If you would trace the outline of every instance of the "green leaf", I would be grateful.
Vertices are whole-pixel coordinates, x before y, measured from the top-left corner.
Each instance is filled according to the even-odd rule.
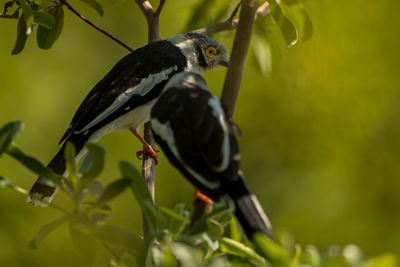
[[[98,226],[84,225],[75,225],[75,227],[84,233],[92,236],[98,240],[105,242],[109,244],[117,246],[124,249],[135,253],[141,246],[143,241],[141,237],[137,234],[128,229],[123,228],[108,224]]]
[[[0,155],[2,155],[7,149],[12,142],[16,137],[21,130],[23,126],[23,122],[19,121],[12,121],[14,122],[10,122],[3,126],[0,130]]]
[[[41,227],[38,232],[34,238],[30,243],[30,247],[36,249],[38,248],[40,242],[52,232],[68,220],[70,219],[70,217],[66,215],[64,216],[63,216],[57,220],[47,224]]]
[[[303,42],[306,41],[312,37],[313,33],[313,25],[311,20],[307,12],[300,2],[297,0],[281,0],[281,5],[286,11],[288,17],[293,21],[300,36],[300,38]]]
[[[58,7],[53,7],[49,9],[48,13],[54,17],[54,22],[53,26],[49,29],[41,25],[38,26],[37,35],[37,40],[38,46],[42,49],[47,49],[51,48],[60,35],[62,31],[64,22],[64,14],[63,7],[61,6],[56,6]]]
[[[76,171],[75,160],[76,150],[75,152],[75,147],[71,142],[67,142],[64,149],[64,156],[66,161],[66,165],[68,172],[68,180],[71,181],[72,185],[72,187],[75,183],[77,175]]]
[[[151,202],[147,201],[143,201],[141,204],[142,210],[147,219],[149,220],[153,228],[157,229],[161,229],[165,227],[166,227],[166,223],[167,221],[165,215],[161,212],[159,208]]]
[[[86,3],[98,12],[99,15],[102,16],[104,15],[104,12],[102,6],[95,0],[79,0]]]
[[[173,210],[165,207],[160,207],[160,209],[163,213],[167,214],[170,218],[169,223],[169,228],[168,226],[169,231],[173,234],[179,234],[183,232],[186,226],[190,224],[190,222],[189,218],[190,214],[188,210],[185,209],[185,205],[184,203],[180,203],[176,205],[175,206]]]
[[[12,55],[16,55],[20,53],[23,50],[27,40],[27,30],[24,16],[23,15],[18,19],[17,26],[17,37],[12,50],[11,53]]]
[[[394,267],[399,266],[398,264],[400,263],[398,258],[399,257],[394,254],[391,254],[387,253],[380,256],[370,260],[365,263],[362,267]]]
[[[62,185],[61,180],[62,182],[62,177],[54,173],[53,171],[46,167],[36,159],[32,157],[25,154],[15,146],[11,145],[7,151],[7,154],[15,159],[32,171],[40,176],[43,180],[43,182],[50,186],[54,186],[54,184],[58,185]]]
[[[235,219],[233,218],[232,218],[229,225],[230,235],[231,238],[236,241],[241,242],[243,238],[242,235],[241,231],[239,229]]]
[[[79,172],[83,174],[79,180],[78,187],[80,191],[89,187],[97,176],[99,176],[102,171],[104,166],[105,150],[101,146],[94,144],[85,144],[89,151],[82,163]]]
[[[96,204],[96,206],[100,206],[107,203],[119,195],[123,192],[132,184],[132,180],[128,178],[123,178],[113,182],[106,187],[105,187],[104,191],[99,198]]]
[[[33,14],[33,13],[30,7],[26,1],[27,0],[17,0],[23,11],[22,16],[25,18],[26,30],[25,32],[27,36],[28,35],[32,32]]]
[[[121,161],[120,164],[120,169],[123,176],[129,178],[133,181],[131,188],[134,194],[136,199],[140,205],[145,201],[152,203],[152,198],[147,187],[147,185],[142,176],[139,172],[130,162],[126,161]]]
[[[130,187],[137,201],[141,207],[144,213],[149,220],[151,224],[154,228],[162,227],[166,223],[166,219],[163,213],[159,209],[158,207],[153,204],[153,201],[148,189],[146,183],[141,175],[137,169],[129,162],[125,161],[120,161],[120,169],[123,176],[129,178],[133,182]]]
[[[192,235],[197,235],[205,232],[209,232],[217,237],[222,235],[224,226],[229,222],[232,217],[233,212],[233,208],[225,205],[215,206],[211,213],[201,218],[192,228],[189,233]]]
[[[257,34],[253,34],[252,39],[252,47],[255,54],[255,58],[260,69],[262,74],[264,75],[268,75],[272,70],[272,57],[273,59],[271,48],[268,42],[267,42],[261,37]]]
[[[297,43],[298,39],[298,36],[297,31],[295,26],[286,16],[279,5],[276,2],[276,0],[268,0],[270,7],[272,17],[279,27],[285,39],[288,46],[289,47],[290,47]]]
[[[95,239],[91,236],[82,232],[76,227],[74,226],[77,225],[71,222],[69,225],[69,230],[71,239],[74,246],[79,253],[80,253],[82,261],[82,266],[92,266],[94,262],[96,254],[96,243]]]
[[[277,266],[288,266],[290,261],[289,256],[285,250],[277,245],[272,241],[262,234],[260,233],[255,233],[252,237],[252,243],[253,243],[255,247],[257,252],[272,263],[273,264]]]
[[[261,265],[265,265],[265,259],[259,255],[249,247],[248,247],[241,243],[229,238],[223,237],[219,240],[221,247],[221,251],[225,253],[235,255],[243,258],[250,261],[251,262],[255,265],[257,266]]]
[[[49,29],[51,29],[52,28],[54,23],[54,19],[52,15],[51,14],[39,11],[33,11],[33,19],[36,24],[43,26]]]
[[[18,19],[19,17],[19,8],[18,8],[14,11],[12,15],[7,14],[9,8],[13,7],[16,2],[15,0],[11,0],[13,1],[9,1],[4,4],[3,11],[0,15],[0,18],[13,19]]]

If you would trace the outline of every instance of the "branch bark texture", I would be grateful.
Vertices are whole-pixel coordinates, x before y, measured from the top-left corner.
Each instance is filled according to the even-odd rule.
[[[148,27],[148,43],[154,42],[160,40],[159,31],[159,17],[161,13],[163,7],[165,3],[165,0],[161,0],[158,7],[155,12],[153,8],[149,1],[141,0],[135,0],[138,5],[143,13],[146,19]],[[146,182],[154,203],[154,188],[155,166],[155,162],[153,158],[147,154],[144,154],[142,164],[142,174]],[[152,136],[150,121],[144,125],[144,138],[146,142],[154,148],[155,146],[155,142]],[[143,214],[143,232],[144,236],[150,235],[153,231],[150,223],[147,218]]]

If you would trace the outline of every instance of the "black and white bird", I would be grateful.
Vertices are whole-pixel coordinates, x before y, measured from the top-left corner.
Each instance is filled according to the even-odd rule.
[[[156,141],[171,163],[197,188],[205,195],[216,202],[223,197],[227,197],[232,200],[235,206],[235,215],[249,239],[256,232],[260,232],[272,238],[271,226],[269,221],[256,197],[252,194],[246,185],[239,168],[239,161],[240,157],[238,143],[236,137],[238,130],[230,118],[226,115],[219,99],[211,94],[203,78],[198,74],[190,72],[182,72],[173,76],[166,85],[151,112],[151,126]]]
[[[66,169],[63,149],[67,141],[73,143],[77,152],[76,160],[80,159],[85,152],[84,145],[88,142],[96,142],[105,135],[113,131],[130,130],[144,145],[144,150],[137,153],[148,153],[157,159],[157,151],[145,142],[137,132],[139,126],[150,119],[150,111],[165,84],[174,74],[184,71],[190,71],[201,73],[218,67],[228,65],[228,56],[224,46],[207,36],[197,33],[177,34],[169,39],[151,43],[132,52],[120,60],[103,79],[98,82],[88,94],[77,110],[67,130],[59,143],[65,143],[48,165],[56,174],[63,174]],[[52,199],[58,189],[43,184],[43,178],[39,177],[31,189],[30,194],[27,198],[27,202],[35,205],[46,206]]]

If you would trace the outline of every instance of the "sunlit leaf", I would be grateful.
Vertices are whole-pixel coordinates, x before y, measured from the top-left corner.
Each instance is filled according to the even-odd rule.
[[[54,22],[53,26],[49,29],[41,25],[38,26],[37,35],[37,40],[38,46],[42,49],[47,49],[51,48],[60,35],[62,31],[64,22],[64,14],[63,7],[61,6],[56,6],[58,7],[53,7],[49,9],[48,13],[54,17]]]
[[[225,253],[230,254],[236,255],[244,258],[248,260],[257,266],[266,264],[264,258],[257,254],[255,251],[241,243],[232,239],[224,237],[222,237],[219,242],[220,242],[221,246],[221,251]]]
[[[23,11],[22,16],[23,16],[25,20],[24,21],[26,25],[26,32],[25,30],[26,35],[29,35],[31,33],[32,29],[33,17],[33,13],[30,7],[26,1],[27,0],[18,0],[18,2]]]
[[[86,3],[98,12],[99,15],[102,16],[104,15],[104,12],[102,6],[95,0],[79,0]]]
[[[78,185],[80,191],[86,188],[91,185],[94,180],[102,171],[104,166],[105,150],[101,146],[94,144],[87,144],[86,146],[89,151],[82,163],[79,172],[83,174],[80,179]]]
[[[57,220],[47,224],[41,227],[38,232],[34,238],[30,243],[30,247],[35,249],[38,248],[40,242],[52,232],[55,230],[64,223],[70,219],[70,217],[66,215]]]
[[[25,16],[21,15],[17,23],[17,37],[12,50],[10,54],[15,55],[19,54],[23,50],[27,40],[28,36],[26,33],[27,31],[25,20]]]
[[[255,233],[252,237],[252,242],[257,252],[262,256],[272,263],[278,266],[288,266],[289,262],[289,256],[287,252],[261,233]]]
[[[51,29],[52,28],[54,23],[54,19],[52,15],[51,14],[39,11],[33,11],[33,19],[36,24],[43,26],[49,29]]]
[[[14,122],[10,122],[3,126],[0,130],[0,155],[2,155],[7,149],[12,142],[16,137],[21,130],[24,124],[20,121],[12,121]]]
[[[242,235],[241,231],[239,229],[235,219],[233,218],[232,218],[229,225],[230,238],[236,241],[241,242],[242,238],[243,238]]]
[[[398,265],[400,262],[398,256],[397,256],[393,254],[389,254],[387,253],[368,261],[364,264],[363,263],[362,267],[391,267],[400,266]]]
[[[302,262],[306,264],[310,264],[312,266],[319,266],[321,262],[320,255],[318,250],[315,246],[309,245],[307,245],[302,255]]]
[[[143,241],[141,237],[137,234],[128,229],[123,228],[108,224],[98,226],[80,225],[76,225],[75,227],[80,230],[84,233],[90,235],[99,240],[107,243],[127,250],[133,252],[137,252],[138,248],[141,246]]]
[[[100,206],[107,203],[112,200],[123,192],[132,184],[132,180],[128,178],[124,178],[117,180],[105,187],[104,191],[99,198],[97,202],[97,206]]]
[[[7,154],[15,159],[32,171],[37,174],[41,177],[43,182],[49,185],[54,186],[54,184],[59,185],[63,184],[61,183],[62,177],[54,173],[53,171],[46,167],[36,159],[32,157],[25,154],[15,146],[11,145],[7,151]]]

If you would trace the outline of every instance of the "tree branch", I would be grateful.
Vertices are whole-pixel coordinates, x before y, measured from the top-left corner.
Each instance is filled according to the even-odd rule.
[[[87,19],[73,8],[69,3],[65,1],[61,1],[62,4],[64,5],[77,16],[85,22],[94,28],[98,31],[102,33],[125,48],[131,52],[134,50],[131,48],[126,44],[117,38],[110,34],[104,30],[97,26]]]
[[[230,59],[230,64],[226,75],[222,94],[221,101],[229,116],[232,116],[234,111],[243,75],[245,69],[248,50],[252,32],[252,30],[258,7],[258,0],[244,0],[241,11],[237,30]]]
[[[149,1],[143,0],[135,0],[138,5],[143,13],[146,19],[148,27],[148,43],[160,40],[159,31],[159,17],[165,3],[165,0],[160,0],[159,5],[155,13],[152,6]],[[153,158],[147,154],[144,154],[143,158],[142,167],[142,174],[146,182],[154,203],[154,186],[155,166],[155,162]],[[144,124],[144,138],[148,144],[155,148],[155,142],[152,136],[151,127],[150,122]],[[143,232],[144,236],[150,235],[153,231],[150,223],[147,218],[143,214]]]
[[[239,23],[239,19],[232,19],[235,17],[231,15],[229,19],[225,21],[214,24],[207,27],[202,28],[194,30],[194,32],[203,33],[201,34],[209,35],[224,31],[230,31],[236,29]],[[270,10],[268,2],[266,2],[259,6],[258,8],[255,15],[254,20],[256,20],[269,14]]]

